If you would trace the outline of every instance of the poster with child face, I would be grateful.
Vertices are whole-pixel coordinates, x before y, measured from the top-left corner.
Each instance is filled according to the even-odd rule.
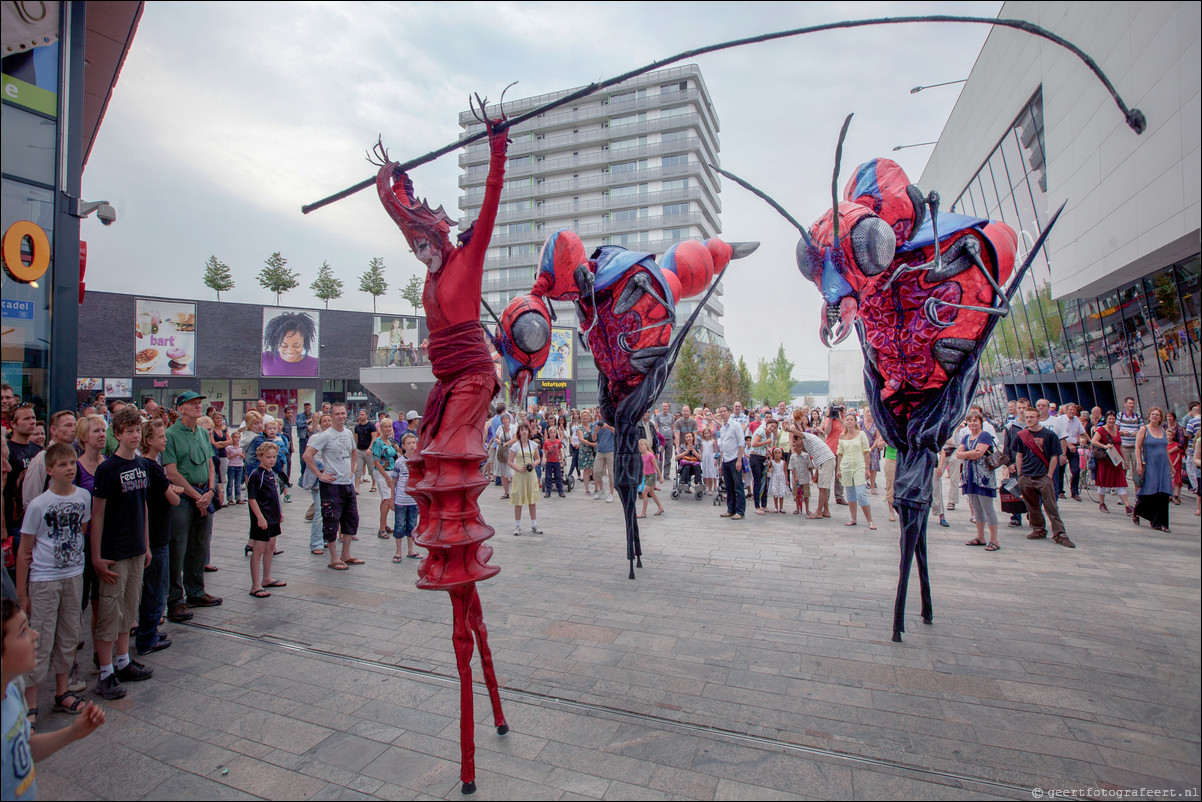
[[[319,315],[318,311],[265,308],[263,315],[263,331],[261,363],[261,375],[265,377],[293,377],[316,378],[319,374]]]
[[[551,332],[551,343],[546,363],[538,375],[539,380],[566,379],[573,379],[573,371],[574,329],[553,328]]]

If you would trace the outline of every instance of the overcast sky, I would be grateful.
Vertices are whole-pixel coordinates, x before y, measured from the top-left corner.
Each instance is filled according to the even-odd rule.
[[[358,290],[358,278],[374,255],[385,259],[390,289],[378,307],[385,313],[409,310],[398,291],[420,267],[371,189],[306,216],[299,207],[375,174],[363,157],[380,133],[398,162],[429,151],[458,137],[457,116],[472,91],[495,99],[506,84],[519,80],[510,97],[526,97],[590,83],[686,50],[729,39],[842,19],[939,13],[995,17],[1002,3],[397,3],[148,3],[84,174],[84,198],[110,200],[120,219],[108,228],[89,218],[81,232],[89,246],[88,289],[212,300],[200,277],[211,253],[231,266],[238,286],[222,300],[274,303],[254,277],[273,251],[280,251],[301,275],[301,287],[283,296],[285,306],[321,306],[308,288],[324,259],[347,284],[334,308],[371,310],[371,297]],[[990,29],[984,25],[920,24],[831,32],[754,45],[697,58],[720,119],[721,165],[760,186],[807,226],[829,206],[834,147],[844,115],[855,112],[844,153],[841,185],[855,165],[877,156],[891,156],[917,181],[931,148],[891,151],[893,146],[936,140],[961,88],[959,84],[910,95],[910,87],[966,78]],[[752,367],[783,343],[799,379],[827,377],[827,353],[817,338],[820,296],[797,272],[793,255],[797,233],[786,221],[743,189],[724,181],[722,237],[764,243],[753,257],[732,264],[724,286],[727,342]],[[413,171],[418,193],[458,215],[458,163],[453,154]]]

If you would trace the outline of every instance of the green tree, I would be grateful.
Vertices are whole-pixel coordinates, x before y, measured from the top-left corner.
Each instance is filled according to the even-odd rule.
[[[401,297],[410,303],[414,309],[414,314],[423,306],[422,297],[424,289],[424,278],[419,275],[412,275],[400,293]]]
[[[376,306],[377,298],[385,294],[388,286],[384,275],[385,266],[382,258],[375,257],[370,260],[367,270],[360,277],[360,290],[371,295],[373,299],[373,313],[376,312]]]
[[[218,261],[215,255],[211,255],[205,265],[205,270],[203,282],[207,287],[216,291],[219,303],[221,292],[233,289],[235,285],[230,268],[227,264]]]
[[[791,401],[794,381],[792,374],[795,364],[787,359],[784,348],[783,343],[779,345],[777,354],[769,366],[769,372],[772,392],[768,402],[774,404],[782,400]]]
[[[287,268],[287,261],[277,250],[265,262],[257,277],[260,285],[276,294],[278,307],[280,304],[280,295],[299,286],[300,278],[298,273]]]
[[[695,406],[702,401],[702,353],[695,336],[691,332],[683,342],[673,370],[673,377],[675,388],[675,400],[679,403]]]
[[[329,262],[323,261],[316,278],[310,287],[316,297],[324,302],[327,310],[330,300],[339,299],[343,294],[343,281],[335,276]]]
[[[740,356],[737,367],[738,371],[738,391],[736,399],[746,404],[751,397],[752,393],[753,381],[747,364],[744,358]]]
[[[767,360],[760,358],[757,362],[756,377],[753,386],[753,405],[768,404],[773,391],[771,372],[771,367]]]

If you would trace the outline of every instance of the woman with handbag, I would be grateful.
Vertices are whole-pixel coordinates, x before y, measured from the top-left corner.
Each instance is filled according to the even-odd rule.
[[[1117,414],[1111,409],[1104,416],[1105,424],[1096,428],[1091,441],[1097,467],[1097,483],[1100,502],[1099,511],[1110,512],[1104,501],[1107,493],[1113,493],[1119,496],[1128,515],[1134,511],[1127,503],[1127,482],[1123,456],[1122,438],[1117,423]],[[1118,463],[1114,463],[1113,455],[1118,457]]]
[[[997,537],[997,519],[993,500],[997,495],[997,485],[995,471],[1001,453],[996,450],[993,436],[983,429],[983,416],[974,408],[967,413],[966,420],[970,432],[963,438],[955,453],[955,458],[962,461],[963,467],[961,488],[969,503],[977,529],[977,536],[965,544],[971,546],[984,546],[986,551],[996,551],[1000,549]],[[986,524],[989,529],[990,538],[987,544],[984,539]]]

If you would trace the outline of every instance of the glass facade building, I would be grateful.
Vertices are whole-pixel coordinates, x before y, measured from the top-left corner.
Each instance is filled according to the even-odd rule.
[[[1057,403],[1076,402],[1088,408],[1118,409],[1126,396],[1134,397],[1141,411],[1157,405],[1183,419],[1190,401],[1199,399],[1201,354],[1199,347],[1199,253],[1139,277],[1117,290],[1095,298],[1052,298],[1051,266],[1043,250],[1035,258],[1014,297],[1010,315],[998,325],[981,359],[980,399],[991,414],[1004,411],[1007,400],[1045,398]],[[1048,210],[1042,92],[1037,90],[951,208],[953,212],[1007,222],[1019,235],[1018,264],[1024,259],[1054,211]]]

